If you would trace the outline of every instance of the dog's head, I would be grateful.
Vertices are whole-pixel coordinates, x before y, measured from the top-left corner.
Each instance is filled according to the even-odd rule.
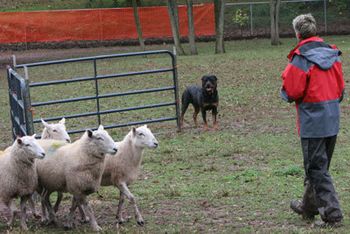
[[[217,88],[217,77],[214,75],[206,75],[202,77],[202,89],[209,95],[210,95],[214,94]]]

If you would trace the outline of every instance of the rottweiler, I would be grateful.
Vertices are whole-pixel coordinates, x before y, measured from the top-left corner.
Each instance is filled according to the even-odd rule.
[[[197,128],[198,127],[197,118],[199,111],[201,111],[204,124],[204,129],[207,130],[208,126],[206,118],[206,111],[211,110],[213,118],[213,125],[214,129],[218,129],[217,119],[219,98],[217,88],[217,77],[214,75],[206,75],[202,77],[202,87],[198,86],[190,86],[186,88],[182,95],[182,100],[181,117],[180,121],[181,127],[183,127],[184,117],[186,111],[190,103],[194,106],[193,120]]]

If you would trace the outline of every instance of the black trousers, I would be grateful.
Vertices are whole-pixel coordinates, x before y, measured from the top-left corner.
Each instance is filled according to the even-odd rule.
[[[304,158],[305,180],[305,190],[303,200],[303,209],[306,214],[315,215],[319,213],[323,221],[328,222],[333,222],[342,220],[343,217],[337,195],[333,183],[332,179],[329,173],[329,169],[336,141],[337,136],[331,136],[333,137],[319,138],[301,138],[301,144]]]

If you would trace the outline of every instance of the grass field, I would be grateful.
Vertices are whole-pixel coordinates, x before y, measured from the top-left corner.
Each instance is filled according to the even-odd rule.
[[[220,130],[207,132],[194,128],[191,118],[192,108],[186,115],[187,122],[183,133],[176,133],[175,123],[152,124],[148,126],[157,134],[160,145],[159,149],[146,151],[139,180],[132,186],[131,190],[137,198],[146,223],[145,227],[138,227],[134,219],[131,207],[126,210],[126,214],[131,216],[130,222],[118,227],[115,221],[118,192],[113,188],[101,188],[100,193],[103,197],[92,195],[90,201],[99,223],[106,232],[135,233],[249,233],[254,232],[271,233],[327,233],[332,230],[321,231],[291,212],[289,205],[290,200],[301,197],[303,190],[303,172],[300,145],[295,126],[295,109],[293,105],[286,104],[279,98],[280,74],[287,63],[286,55],[295,43],[295,39],[283,39],[281,46],[271,47],[268,40],[231,41],[226,43],[226,54],[214,55],[214,43],[199,43],[199,56],[178,56],[178,67],[180,91],[187,85],[200,83],[200,77],[204,74],[216,74],[219,80],[219,91],[220,99],[219,118]],[[350,196],[348,187],[350,176],[350,131],[350,100],[347,94],[342,104],[341,129],[331,167],[331,171],[344,213],[344,227],[333,231],[346,234],[350,227]],[[0,80],[0,145],[2,149],[11,143],[6,76],[2,69]],[[165,66],[167,61],[160,58],[143,58],[137,61],[131,60],[117,62],[107,61],[101,64],[101,73],[149,67]],[[48,68],[30,73],[34,80],[53,79],[71,76],[71,70],[78,74],[90,71],[86,63],[72,68]],[[350,36],[330,36],[325,39],[330,43],[335,43],[343,52],[343,64],[346,83],[350,81]],[[32,95],[37,101],[73,95],[77,87],[67,86],[60,90],[44,90]],[[151,83],[124,79],[117,83],[103,84],[105,91],[150,87]],[[111,100],[105,103],[107,109],[113,103],[118,107],[131,104],[142,104],[148,101],[155,101],[166,97],[150,95],[138,100],[135,95],[124,100]],[[36,110],[36,117],[58,114],[62,111],[88,111],[90,104]],[[116,123],[134,118],[141,118],[150,116],[150,111],[141,111],[134,115],[109,116],[103,121]],[[63,232],[63,228],[45,227],[40,225],[39,221],[30,220],[30,229],[38,233],[50,232],[57,233]],[[63,223],[69,207],[69,200],[67,196],[59,213],[59,218]],[[67,122],[69,128],[92,125],[94,120]],[[110,131],[116,140],[127,134],[128,128]],[[70,232],[90,232],[89,225],[80,225]],[[151,111],[152,116],[173,113],[173,109]],[[78,90],[84,95],[92,91],[82,83]],[[108,48],[111,53],[120,51],[120,48]],[[0,231],[6,231],[5,225],[0,222]],[[125,48],[121,50],[136,51],[136,47]],[[158,75],[143,78],[162,79]],[[155,46],[148,49],[157,49],[163,46]],[[67,58],[71,57],[66,50]],[[81,49],[79,53],[86,55]]]

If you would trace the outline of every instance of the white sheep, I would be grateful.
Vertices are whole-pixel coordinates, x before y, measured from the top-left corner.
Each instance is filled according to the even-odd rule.
[[[69,142],[71,142],[70,137],[67,132],[66,130],[65,123],[65,118],[62,118],[58,123],[54,123],[50,124],[41,119],[41,121],[44,126],[44,128],[41,135],[41,139],[50,139],[61,140]]]
[[[135,198],[128,188],[127,186],[137,179],[142,158],[143,150],[146,148],[155,148],[158,146],[158,142],[147,125],[145,125],[136,129],[134,128],[129,132],[121,142],[116,142],[118,149],[117,157],[113,157],[108,154],[105,161],[105,167],[101,183],[102,186],[109,186],[113,185],[118,187],[120,191],[120,197],[117,214],[118,223],[123,223],[124,221],[121,215],[122,207],[126,196],[131,202],[134,205],[137,223],[143,226],[144,221],[137,206]],[[61,201],[59,196],[54,207],[58,207]],[[84,217],[83,212],[80,211],[83,220],[88,218]],[[82,206],[80,209],[83,210]]]
[[[71,142],[70,137],[67,132],[66,129],[65,122],[65,118],[63,118],[57,123],[48,123],[41,119],[42,125],[43,123],[44,128],[41,135],[41,139],[49,139],[60,140],[68,142]],[[33,198],[29,198],[29,204],[32,211],[32,214],[36,217],[40,217],[40,215],[36,212],[35,205]]]
[[[42,125],[43,123],[44,128],[41,134],[41,139],[49,139],[65,141],[69,143],[71,142],[70,136],[69,135],[66,130],[65,122],[65,118],[63,118],[57,123],[48,123],[41,119]],[[38,217],[39,215],[36,213],[33,200],[31,199],[30,201],[32,212],[34,212],[34,216]],[[44,213],[41,215],[46,215],[46,210],[45,212],[41,212]],[[56,145],[61,143],[58,142],[54,143],[56,144]],[[62,196],[61,192],[58,196]]]
[[[125,222],[121,215],[123,203],[126,196],[134,207],[136,220],[139,225],[144,225],[144,221],[138,208],[135,197],[130,191],[128,187],[132,182],[136,180],[139,172],[139,168],[141,164],[143,151],[146,148],[155,148],[158,146],[158,142],[147,125],[145,125],[140,127],[132,129],[121,142],[117,142],[118,148],[118,152],[116,158],[109,155],[106,156],[105,167],[102,178],[101,186],[108,186],[115,185],[120,191],[120,196],[117,213],[117,219],[119,223]]]
[[[49,212],[49,222],[56,222],[55,213],[51,206],[49,199],[50,194],[55,191],[68,192],[73,195],[72,204],[68,218],[68,227],[72,227],[73,223],[74,213],[78,206],[82,206],[87,214],[92,228],[95,231],[103,230],[98,225],[91,209],[86,199],[89,194],[96,192],[99,187],[104,167],[105,154],[115,154],[117,151],[116,144],[101,125],[96,131],[87,130],[81,138],[72,144],[67,144],[63,146],[59,147],[55,150],[47,150],[48,157],[41,161],[37,161],[37,169],[39,180],[39,185],[45,192],[42,197],[42,202]]]
[[[66,130],[65,123],[65,118],[62,118],[58,123],[54,123],[50,124],[41,119],[41,121],[44,126],[44,128],[41,134],[41,139],[49,139],[60,140],[68,142],[71,142],[70,137],[67,132]],[[0,151],[0,157],[2,157],[6,151],[10,150],[11,145],[4,151]]]
[[[0,158],[0,203],[5,212],[8,217],[8,225],[11,226],[14,220],[14,210],[12,207],[12,200],[16,197],[21,197],[20,206],[21,210],[20,215],[20,224],[23,231],[28,229],[26,222],[26,201],[31,197],[37,186],[38,180],[34,160],[37,158],[41,159],[45,157],[45,151],[37,142],[34,135],[32,136],[25,136],[21,138],[17,138],[9,150],[5,150],[4,156]]]
[[[65,118],[63,118],[57,123],[52,123],[52,124],[45,122],[42,118],[41,121],[44,126],[44,128],[41,135],[41,139],[49,139],[60,140],[64,141],[69,142],[71,141],[69,136],[66,130],[65,123]],[[28,202],[32,211],[32,214],[36,217],[40,217],[40,215],[36,212],[35,205],[33,198],[30,198]],[[4,151],[0,151],[0,158],[5,155]],[[6,151],[10,151],[11,147],[7,147]],[[56,145],[61,144],[60,142],[56,142]],[[62,197],[62,194],[57,195]],[[47,212],[43,212],[44,215]]]

